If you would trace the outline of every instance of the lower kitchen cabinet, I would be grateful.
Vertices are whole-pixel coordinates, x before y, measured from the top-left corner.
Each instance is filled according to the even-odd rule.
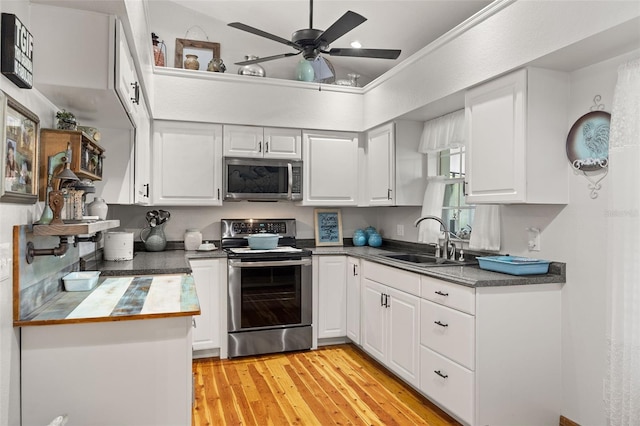
[[[421,276],[420,345],[420,389],[425,395],[464,423],[474,425],[552,424],[557,422],[560,411],[560,284],[545,284],[472,288],[447,282],[428,276]]]
[[[361,290],[360,267],[360,262],[358,258],[352,257],[347,257],[346,292],[346,301],[347,305],[346,316],[346,335],[351,341],[359,345],[361,343],[360,336],[360,331],[361,323],[360,319],[361,311],[360,307],[361,301]]]
[[[155,120],[153,124],[154,130],[152,150],[153,161],[152,170],[152,196],[153,204],[169,206],[178,205],[218,206],[222,204],[222,126],[214,124]]]
[[[193,317],[193,350],[195,355],[212,356],[211,350],[219,351],[224,333],[223,325],[226,329],[226,288],[227,282],[226,259],[190,259],[190,264],[195,283],[201,310],[201,314]]]
[[[346,336],[347,282],[346,267],[347,269],[347,260],[345,256],[341,255],[335,256],[316,256],[314,260],[314,276],[318,293],[318,309],[317,336],[319,339],[328,338],[337,338]]]
[[[370,262],[362,261],[362,294],[361,309],[362,333],[361,338],[362,348],[411,385],[419,387],[420,298],[415,295],[419,294],[420,276],[412,273]]]
[[[192,379],[191,316],[87,323],[79,323],[21,327],[21,424],[25,426],[47,425],[57,416],[67,413],[70,425],[115,425],[130,426],[149,425],[191,425],[193,384]]]

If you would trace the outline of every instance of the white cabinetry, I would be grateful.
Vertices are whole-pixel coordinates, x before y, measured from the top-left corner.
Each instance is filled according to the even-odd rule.
[[[303,205],[316,206],[354,206],[358,204],[358,137],[356,133],[320,132],[303,131]]]
[[[352,257],[347,257],[346,286],[346,301],[347,305],[346,316],[346,334],[348,338],[356,344],[360,344],[360,320],[361,308],[360,310],[361,295],[360,262],[358,258]]]
[[[161,205],[188,205],[213,206],[222,204],[221,190],[222,174],[222,126],[213,124],[155,120],[154,124],[152,180],[153,203]]]
[[[560,412],[560,307],[560,284],[552,284],[472,288],[450,283],[426,276],[421,276],[420,371],[420,391],[466,424],[475,425],[509,425],[515,422],[526,424],[550,424],[556,422]]]
[[[318,291],[318,338],[331,338],[344,337],[346,334],[346,311],[347,307],[346,268],[347,264],[346,257],[342,255],[335,256],[316,256],[314,263],[314,272],[317,276],[316,284]]]
[[[389,123],[367,132],[367,151],[366,153],[368,206],[387,206],[394,205],[395,190],[395,135],[393,123]]]
[[[209,351],[221,348],[223,330],[226,326],[226,290],[227,282],[226,259],[190,259],[190,263],[200,304],[201,314],[193,317],[193,351]]]
[[[117,321],[22,327],[21,332],[21,425],[47,425],[56,417],[64,413],[69,415],[70,424],[83,425],[97,424],[130,426],[147,425],[190,425],[192,420],[192,383],[191,317],[173,317],[130,321]]]
[[[523,203],[566,204],[568,200],[568,180],[569,166],[566,159],[565,146],[567,127],[568,77],[566,73],[536,68],[525,68],[468,90],[465,95],[465,113],[467,128],[467,203]]]
[[[361,306],[362,334],[361,339],[364,350],[377,359],[407,382],[417,387],[419,383],[419,348],[420,326],[420,301],[418,297],[420,285],[420,275],[366,261],[362,261],[362,299]]]
[[[284,159],[301,160],[301,130],[297,129],[278,128],[230,125],[225,125],[223,130],[224,136],[223,135],[224,157],[239,157],[262,158]]]
[[[422,206],[426,186],[427,166],[427,155],[417,152],[424,123],[410,120],[397,120],[371,130],[367,134],[367,140],[365,160],[368,178],[364,186],[366,205],[371,206],[391,205],[402,206]]]

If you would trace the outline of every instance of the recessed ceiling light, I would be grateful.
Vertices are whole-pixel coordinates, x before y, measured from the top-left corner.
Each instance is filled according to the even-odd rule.
[[[351,42],[351,44],[350,44],[352,48],[361,48],[362,46],[360,42],[356,40],[356,41]]]

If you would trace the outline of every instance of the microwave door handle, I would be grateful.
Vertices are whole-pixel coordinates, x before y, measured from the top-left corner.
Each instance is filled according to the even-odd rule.
[[[288,185],[287,198],[288,200],[292,200],[292,189],[293,181],[292,164],[288,162],[287,166],[288,170]]]

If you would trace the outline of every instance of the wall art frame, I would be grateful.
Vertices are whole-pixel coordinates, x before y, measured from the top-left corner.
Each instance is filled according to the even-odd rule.
[[[194,54],[198,56],[198,60],[200,64],[200,70],[206,70],[210,60],[214,58],[220,58],[220,43],[200,40],[193,40],[182,38],[176,38],[174,65],[175,68],[184,68],[183,61],[187,54]]]
[[[341,212],[339,209],[314,209],[314,218],[315,240],[316,246],[343,246],[343,238]]]
[[[19,103],[4,92],[0,92],[0,115],[1,121],[0,130],[3,137],[1,150],[3,157],[2,165],[0,169],[0,202],[27,204],[35,204],[38,198],[38,181],[39,133],[40,122],[38,116]]]

